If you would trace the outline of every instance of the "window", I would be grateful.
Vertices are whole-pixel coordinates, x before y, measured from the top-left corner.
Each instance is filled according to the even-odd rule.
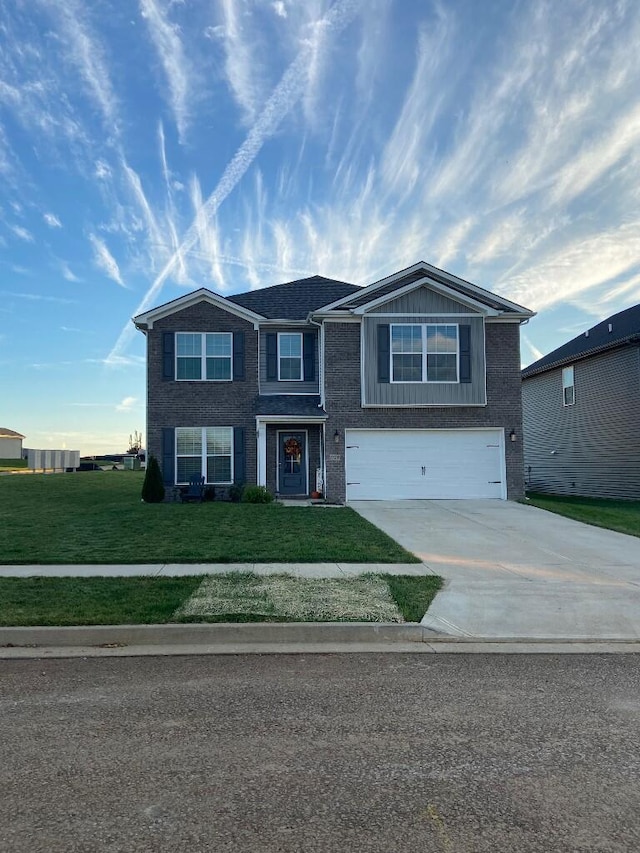
[[[562,368],[562,379],[563,401],[563,406],[571,406],[575,404],[574,368],[573,366]]]
[[[281,381],[298,381],[303,379],[302,360],[302,333],[278,333],[278,379]]]
[[[442,324],[393,324],[391,328],[391,382],[459,382],[459,359],[458,326]]]
[[[229,484],[233,482],[233,427],[228,427],[176,428],[176,483],[187,484],[193,475],[201,475],[205,477],[205,482],[213,484]]]
[[[194,380],[229,381],[232,377],[232,333],[222,332],[218,333],[176,333],[176,359],[177,363],[176,376],[177,380]]]

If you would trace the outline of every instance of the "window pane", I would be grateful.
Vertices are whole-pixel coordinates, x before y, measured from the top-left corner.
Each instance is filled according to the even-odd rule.
[[[280,358],[280,380],[301,380],[301,360],[298,358]]]
[[[227,380],[231,379],[231,358],[206,358],[206,379],[211,380]]]
[[[455,355],[427,355],[427,381],[436,382],[457,382],[457,356]]]
[[[281,333],[279,336],[279,350],[281,358],[300,358],[302,353],[301,343],[302,339],[300,334],[289,334]]]
[[[232,345],[231,340],[233,336],[229,333],[214,333],[206,335],[206,356],[220,356],[231,357]]]
[[[192,475],[201,475],[201,456],[196,457],[178,457],[177,462],[177,483],[188,483]]]
[[[427,353],[457,353],[457,326],[453,325],[429,325],[427,328]]]
[[[231,482],[231,458],[228,456],[209,456],[207,459],[207,482],[212,483],[226,483]]]
[[[178,357],[177,362],[177,379],[197,380],[201,379],[201,357],[195,358]]]
[[[176,439],[177,453],[179,456],[184,455],[201,455],[202,451],[202,433],[200,428],[178,428],[176,431]]]
[[[215,427],[206,429],[207,452],[208,456],[214,454],[218,455],[230,455],[232,451],[232,428],[226,427]]]
[[[391,338],[392,352],[397,353],[421,353],[422,349],[422,327],[418,325],[393,325],[391,329]]]
[[[397,382],[418,382],[422,381],[422,355],[393,355],[393,380]]]
[[[200,356],[201,352],[202,336],[199,334],[190,334],[180,333],[176,335],[177,343],[176,352],[178,356]]]

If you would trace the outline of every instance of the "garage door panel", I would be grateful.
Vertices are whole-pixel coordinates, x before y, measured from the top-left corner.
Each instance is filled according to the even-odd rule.
[[[502,474],[504,469],[502,431],[498,429],[482,430],[348,430],[346,446],[347,500],[451,499],[470,498],[505,498]]]

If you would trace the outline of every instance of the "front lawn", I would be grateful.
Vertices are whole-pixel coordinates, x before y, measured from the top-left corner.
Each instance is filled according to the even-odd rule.
[[[287,562],[318,562],[407,563],[420,561],[349,508],[295,507],[214,502],[199,504],[145,504],[139,499],[144,473],[125,471],[12,476],[0,477],[0,564],[77,564]]]
[[[615,500],[568,496],[549,495],[538,493],[528,493],[529,503],[543,509],[589,524],[640,537],[640,501]]]
[[[0,471],[8,471],[26,469],[28,465],[27,459],[14,459],[0,458]]]
[[[307,621],[370,622],[420,621],[441,585],[441,579],[433,576],[395,576],[371,574],[347,578],[314,579],[280,575],[259,576],[252,573],[231,572],[223,575],[176,577],[98,577],[82,578],[66,577],[0,578],[0,626],[42,626],[152,624],[184,622],[303,622]]]

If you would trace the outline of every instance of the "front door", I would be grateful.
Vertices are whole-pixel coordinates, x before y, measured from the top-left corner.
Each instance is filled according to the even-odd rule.
[[[306,435],[304,432],[283,432],[279,432],[278,453],[278,490],[281,495],[307,495]]]

